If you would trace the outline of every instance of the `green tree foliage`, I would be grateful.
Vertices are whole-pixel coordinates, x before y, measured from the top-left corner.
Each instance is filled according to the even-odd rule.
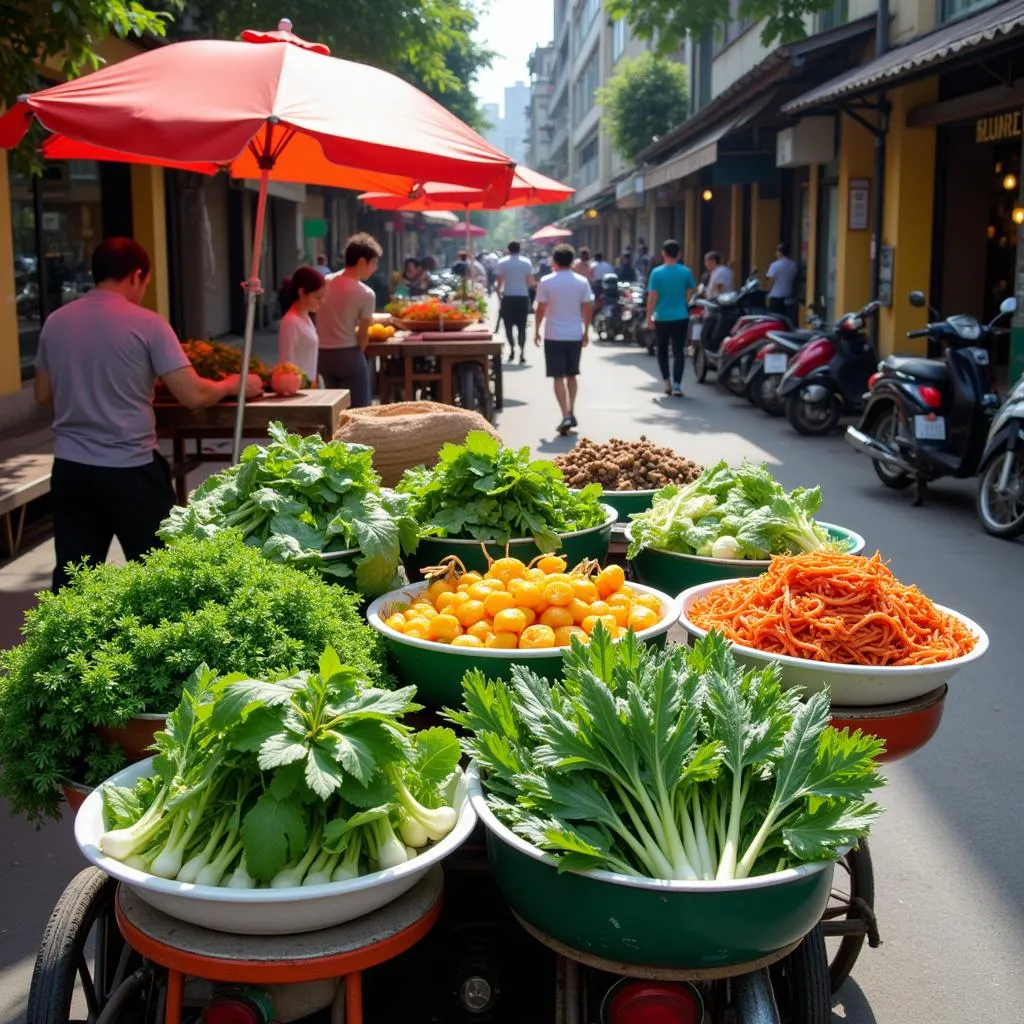
[[[657,50],[664,54],[674,52],[688,35],[698,39],[708,30],[720,32],[737,16],[737,12],[730,10],[730,0],[644,0],[643,4],[632,0],[609,0],[608,11],[613,18],[625,18],[636,35],[643,39],[657,39]],[[805,17],[831,7],[832,0],[740,0],[738,16],[755,24],[764,21],[760,39],[765,46],[792,41],[806,36]]]
[[[687,75],[685,67],[664,57],[648,52],[632,60],[621,60],[615,73],[598,93],[598,100],[604,107],[604,121],[616,150],[630,162],[658,136],[669,130],[686,118],[688,97]]]
[[[293,10],[293,31],[304,38],[326,43],[334,56],[359,61],[390,70],[428,93],[467,123],[479,128],[481,120],[472,89],[478,71],[489,64],[493,55],[472,38],[477,26],[477,17],[471,0],[422,0],[414,5],[406,0],[324,0],[307,0]],[[188,5],[195,26],[191,34],[233,39],[245,28],[275,29],[284,9],[279,0],[193,0]]]
[[[101,62],[95,50],[97,43],[109,35],[124,37],[149,35],[164,36],[168,22],[179,6],[177,0],[167,0],[149,7],[136,0],[4,0],[0,6],[0,99],[9,104],[22,94],[39,88],[38,66],[56,59],[56,66],[65,79],[99,68]]]

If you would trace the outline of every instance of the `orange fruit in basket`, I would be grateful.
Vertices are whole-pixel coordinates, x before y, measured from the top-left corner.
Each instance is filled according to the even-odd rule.
[[[462,627],[456,616],[446,613],[439,614],[428,622],[428,638],[440,642],[449,643],[463,632]]]
[[[608,614],[603,615],[592,615],[585,618],[581,624],[582,628],[588,635],[592,634],[598,622],[602,622],[613,638],[618,636],[620,628],[614,615]]]
[[[625,573],[621,566],[612,564],[602,569],[595,581],[597,589],[601,597],[605,598],[621,588],[625,582]]]
[[[543,603],[542,591],[537,584],[527,579],[512,579],[508,586],[508,592],[513,598],[516,605],[523,607],[536,608]]]
[[[565,572],[567,567],[567,563],[565,559],[560,556],[552,555],[544,555],[537,563],[536,568],[546,575]]]
[[[570,646],[572,637],[576,636],[583,640],[587,640],[587,635],[583,629],[577,625],[561,626],[554,630],[556,646],[562,647],[566,647]]]
[[[467,633],[454,638],[450,644],[454,647],[466,647],[481,648],[485,645],[482,640],[476,636]]]
[[[599,593],[595,584],[591,579],[585,578],[577,578],[572,581],[573,592],[576,598],[589,604],[599,599]]]
[[[653,610],[643,605],[636,605],[629,614],[628,619],[628,623],[629,628],[639,631],[657,626],[660,620],[659,614]]]
[[[482,641],[486,641],[489,636],[493,634],[491,623],[485,618],[473,624],[466,630],[467,634],[474,636]]]
[[[513,557],[505,557],[495,560],[489,567],[487,575],[507,584],[510,580],[523,578],[526,573],[526,567],[522,561]]]
[[[487,612],[484,603],[476,600],[471,599],[458,606],[455,610],[455,616],[458,620],[461,626],[466,629],[486,618]]]
[[[518,634],[527,628],[526,616],[520,608],[507,608],[500,611],[494,616],[493,625],[495,633],[502,633],[506,632]]]
[[[516,649],[519,645],[519,638],[518,634],[510,632],[495,632],[485,642],[485,646],[489,648],[502,649]]]
[[[502,610],[514,608],[517,604],[515,597],[511,594],[505,591],[492,591],[485,599],[483,603],[487,614],[493,618]]]
[[[652,594],[639,594],[636,598],[636,604],[645,607],[649,608],[656,612],[660,616],[662,611],[661,602],[658,597]]]
[[[520,649],[538,649],[553,648],[555,644],[555,632],[549,625],[538,624],[529,627],[522,632],[519,642]]]
[[[551,606],[541,613],[538,618],[538,622],[553,629],[572,626],[576,623],[572,613],[568,607],[558,606]]]
[[[568,606],[575,596],[573,586],[569,581],[557,580],[546,583],[542,590],[542,598],[549,606]]]

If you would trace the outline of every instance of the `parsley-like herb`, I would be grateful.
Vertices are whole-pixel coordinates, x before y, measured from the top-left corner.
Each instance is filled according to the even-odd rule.
[[[420,525],[421,535],[471,539],[502,544],[513,538],[531,537],[542,551],[554,551],[560,546],[558,534],[602,525],[605,516],[599,500],[602,490],[599,484],[590,484],[575,494],[565,485],[561,470],[551,461],[530,459],[529,448],[504,448],[494,437],[482,431],[469,432],[465,445],[444,444],[435,467],[407,469],[396,490],[413,498],[412,512]]]

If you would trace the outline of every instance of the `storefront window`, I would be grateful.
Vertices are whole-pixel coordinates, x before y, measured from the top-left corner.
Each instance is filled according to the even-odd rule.
[[[41,325],[48,313],[90,290],[93,284],[90,269],[91,253],[103,236],[100,164],[90,161],[72,161],[47,165],[42,177],[32,178],[16,172],[11,165],[10,182],[12,234],[14,256],[16,301],[19,330],[19,347],[23,378],[31,376]]]
[[[993,5],[998,0],[941,0],[941,20],[945,22],[958,18],[968,13]]]

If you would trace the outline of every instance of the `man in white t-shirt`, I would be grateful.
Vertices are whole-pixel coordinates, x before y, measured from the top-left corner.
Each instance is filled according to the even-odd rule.
[[[553,252],[554,272],[542,279],[537,289],[537,304],[535,314],[535,344],[539,346],[543,329],[546,375],[554,381],[554,390],[563,418],[555,430],[562,436],[577,425],[574,409],[578,387],[577,380],[582,350],[589,343],[589,329],[593,311],[593,294],[588,279],[573,270],[574,250],[569,244],[560,244]]]
[[[723,293],[733,290],[733,273],[731,268],[723,264],[719,252],[712,250],[707,253],[704,258],[704,264],[709,274],[707,290],[707,296],[713,298]]]
[[[504,324],[506,335],[510,347],[509,362],[515,359],[515,341],[513,331],[517,333],[521,365],[526,363],[525,351],[527,324],[530,308],[530,290],[535,287],[532,263],[522,255],[519,241],[511,241],[508,246],[508,254],[497,263],[494,272],[497,283],[500,306],[500,317]]]
[[[600,285],[601,282],[606,274],[612,274],[616,273],[615,267],[605,259],[603,253],[597,252],[594,256],[594,261],[592,267],[592,283]]]
[[[776,250],[776,258],[767,270],[767,277],[771,284],[768,305],[770,310],[786,316],[792,316],[795,303],[795,286],[799,271],[798,264],[789,256],[787,243],[780,243]]]

